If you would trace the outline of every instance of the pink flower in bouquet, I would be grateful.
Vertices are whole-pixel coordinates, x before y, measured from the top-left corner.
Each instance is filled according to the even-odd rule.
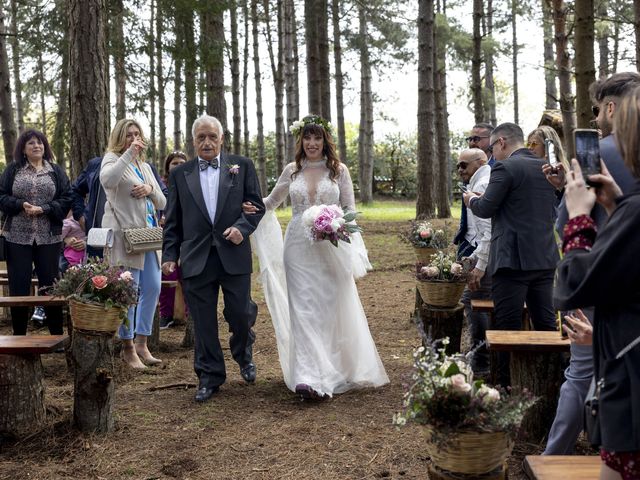
[[[333,218],[325,209],[316,218],[314,224],[314,228],[318,231],[328,233],[332,233],[333,229],[331,225]]]
[[[489,387],[483,384],[477,391],[476,395],[480,397],[485,405],[487,405],[500,400],[500,395],[499,391],[494,388]]]
[[[465,376],[462,374],[455,374],[450,377],[451,386],[453,390],[459,393],[467,393],[473,388],[466,380]]]
[[[440,272],[438,268],[433,266],[423,266],[421,269],[421,273],[422,273],[429,277],[434,277],[438,276]]]
[[[426,239],[431,237],[432,233],[430,229],[425,229],[427,230],[421,230],[419,233],[419,234],[422,239]]]
[[[132,273],[129,271],[125,271],[121,273],[120,273],[119,277],[121,280],[128,281],[133,281],[134,278],[133,277]]]
[[[96,289],[100,290],[104,288],[108,285],[108,279],[106,276],[102,275],[99,275],[92,277],[91,280]]]
[[[463,272],[463,268],[461,264],[457,263],[452,263],[451,268],[451,273],[454,275],[461,275]]]

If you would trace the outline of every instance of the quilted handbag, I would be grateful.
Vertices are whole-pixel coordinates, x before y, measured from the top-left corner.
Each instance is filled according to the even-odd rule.
[[[133,228],[123,229],[123,234],[125,250],[127,254],[136,253],[140,253],[149,251],[162,250],[163,234],[163,229],[160,227],[144,227],[142,228]]]
[[[91,228],[88,233],[86,243],[90,246],[96,248],[109,248],[113,246],[113,230],[110,228]]]

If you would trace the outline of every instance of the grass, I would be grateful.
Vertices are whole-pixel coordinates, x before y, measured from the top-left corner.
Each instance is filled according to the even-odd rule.
[[[415,218],[415,200],[377,200],[369,205],[357,205],[357,210],[361,213],[360,217],[362,220],[373,221],[404,222]],[[276,210],[276,215],[279,220],[289,221],[291,217],[291,207]],[[456,201],[451,207],[451,214],[452,218],[460,218],[460,210],[461,212],[460,202]]]

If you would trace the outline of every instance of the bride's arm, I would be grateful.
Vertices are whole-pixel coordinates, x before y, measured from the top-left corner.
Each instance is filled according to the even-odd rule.
[[[284,169],[271,193],[264,199],[263,198],[266,210],[273,210],[281,204],[286,198],[289,192],[289,186],[291,182],[291,175],[295,166],[295,163],[289,163]]]
[[[341,174],[338,176],[337,181],[340,191],[340,206],[346,211],[355,211],[355,199],[353,185],[348,168],[345,164],[340,164]]]

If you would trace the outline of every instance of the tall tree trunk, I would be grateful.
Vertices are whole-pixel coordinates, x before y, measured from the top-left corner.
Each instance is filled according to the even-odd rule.
[[[318,5],[323,0],[304,0],[305,12],[305,37],[307,60],[306,59],[307,75],[308,103],[308,113],[322,115],[322,101],[321,97],[322,93],[321,83],[322,79],[321,72],[319,44],[320,42],[320,26],[323,22],[317,17],[319,10]]]
[[[65,27],[61,44],[61,68],[59,89],[58,104],[55,120],[55,128],[51,144],[57,163],[66,170],[65,147],[65,128],[68,124],[69,100],[69,54],[68,31]],[[56,0],[56,8],[65,12],[66,5],[64,0]],[[62,17],[66,18],[66,14]]]
[[[196,49],[194,37],[194,24],[193,11],[186,9],[177,12],[182,27],[184,46],[183,51],[185,55],[185,61],[184,65],[185,75],[185,101],[186,107],[185,130],[185,148],[189,158],[194,157],[195,153],[191,128],[197,117],[198,113],[196,101],[196,74],[197,70],[196,53]]]
[[[485,112],[484,118],[490,122],[494,127],[497,123],[494,74],[494,58],[493,47],[490,52],[483,48],[485,62],[485,94],[483,100],[483,104]],[[487,0],[487,8],[484,17],[486,21],[486,35],[489,40],[492,40],[493,24],[493,0]],[[494,43],[490,41],[490,46]],[[437,40],[435,45],[438,45]]]
[[[434,30],[434,41],[436,57],[435,61],[434,78],[435,90],[434,94],[435,106],[435,122],[437,142],[437,165],[437,184],[436,201],[438,218],[447,218],[451,217],[450,202],[451,174],[448,120],[446,86],[446,35],[438,29],[437,24]],[[495,113],[495,104],[493,109]]]
[[[554,33],[556,52],[556,63],[558,71],[559,85],[559,100],[563,123],[563,140],[566,157],[571,158],[575,155],[572,137],[572,133],[576,126],[574,99],[571,86],[571,74],[570,55],[568,49],[568,39],[566,29],[567,11],[567,7],[564,0],[553,0]]]
[[[482,58],[482,47],[481,24],[483,13],[483,0],[473,0],[473,51],[471,71],[472,81],[471,87],[474,107],[474,113],[475,123],[481,123],[484,119],[484,115],[482,97],[481,68]],[[433,31],[433,4],[430,8],[431,12],[429,21],[431,24],[429,28]],[[433,60],[431,60],[431,68],[433,68]]]
[[[433,174],[435,147],[434,113],[435,109],[434,84],[434,47],[433,43],[434,19],[433,2],[429,0],[419,0],[418,25],[418,100],[417,127],[419,132],[417,150],[417,190],[416,219],[433,218],[435,211],[433,199],[433,188],[435,184],[435,179]],[[480,18],[475,18],[476,4],[479,0],[474,0],[474,32],[476,20],[479,32]],[[474,105],[476,113],[476,121],[481,121],[478,116],[478,105]],[[480,106],[479,113],[483,112]]]
[[[284,168],[284,137],[285,133],[284,128],[283,110],[284,94],[284,70],[283,22],[283,9],[281,0],[277,4],[277,36],[278,40],[277,49],[277,59],[274,53],[270,19],[269,0],[264,0],[264,15],[266,26],[267,43],[273,79],[274,79],[275,101],[275,140],[276,172],[278,177]]]
[[[20,65],[20,46],[18,40],[18,31],[17,26],[18,8],[16,0],[11,0],[11,33],[13,34],[10,40],[13,55],[12,62],[14,87],[16,100],[16,116],[18,127],[18,132],[21,133],[24,131],[24,103],[22,93],[22,83]]]
[[[85,167],[89,159],[104,154],[109,133],[108,128],[109,107],[108,92],[108,78],[106,74],[107,53],[106,48],[106,9],[105,0],[68,0],[67,7],[69,23],[70,121],[71,143],[70,154],[74,175],[77,176]]]
[[[233,148],[233,153],[237,154],[241,154],[241,135],[242,121],[240,111],[240,81],[238,32],[237,9],[237,0],[231,0],[229,9],[230,13],[231,33],[231,57],[230,61],[232,82],[232,90],[233,132],[232,138]]]
[[[595,80],[594,45],[594,7],[593,0],[575,0],[575,36],[574,40],[575,58],[576,102],[577,124],[578,128],[589,128],[593,117],[591,109],[592,104],[589,92],[589,87]]]
[[[320,115],[329,121],[331,120],[331,80],[329,56],[328,17],[328,4],[327,0],[317,0],[318,40],[319,68],[320,78],[320,100],[321,110]]]
[[[150,5],[150,16],[148,44],[149,66],[148,76],[149,80],[149,90],[150,118],[150,132],[149,145],[151,156],[151,160],[157,167],[158,163],[156,141],[157,137],[156,132],[156,102],[157,94],[155,78],[156,73],[155,64],[155,18],[157,10],[156,6],[159,0],[151,0]]]
[[[598,78],[605,78],[609,76],[609,48],[608,41],[610,34],[608,15],[607,0],[599,0],[598,7],[599,26],[597,34],[599,49],[599,61]]]
[[[37,54],[37,70],[38,82],[40,89],[39,93],[40,99],[41,121],[41,131],[46,134],[47,130],[47,115],[45,99],[46,97],[46,86],[44,74],[44,61],[42,52],[42,48],[39,48]],[[37,34],[42,42],[42,33],[40,29],[40,25],[38,23],[37,30]]]
[[[346,135],[344,115],[344,105],[343,92],[344,76],[342,72],[342,55],[341,40],[340,17],[340,0],[332,0],[332,13],[334,54],[335,76],[336,102],[336,114],[338,139],[337,139],[339,154],[342,161],[348,163],[346,143]]]
[[[174,124],[173,129],[173,136],[174,150],[179,152],[182,148],[181,112],[182,100],[181,92],[182,88],[182,82],[183,62],[182,57],[184,49],[183,33],[177,24],[176,26],[175,33],[174,66],[174,91],[173,114],[173,120]]]
[[[612,6],[614,20],[613,25],[614,30],[613,35],[613,47],[612,62],[611,73],[617,73],[619,55],[620,33],[619,10],[619,6],[617,2],[614,2]]]
[[[166,123],[166,105],[165,92],[166,80],[164,76],[162,64],[163,62],[163,28],[165,17],[163,10],[163,2],[159,0],[157,4],[156,17],[156,36],[155,40],[156,62],[156,71],[158,99],[158,138],[159,142],[158,149],[158,166],[162,166],[167,154]]]
[[[262,191],[266,196],[267,188],[266,161],[264,145],[263,111],[262,108],[262,90],[259,51],[258,23],[259,23],[257,7],[258,0],[251,0],[251,18],[252,24],[253,46],[254,74],[256,97],[257,136],[258,156],[258,180]]]
[[[250,19],[249,14],[248,3],[246,0],[243,4],[244,30],[244,44],[243,67],[243,85],[242,89],[243,103],[243,156],[250,157],[250,141],[248,121],[248,106],[247,95],[249,74],[248,71],[249,49],[249,27]]]
[[[285,79],[286,101],[286,116],[287,120],[286,124],[290,125],[299,118],[299,101],[298,78],[298,53],[296,32],[297,30],[294,0],[284,0],[284,14],[285,18],[284,33]],[[285,149],[287,161],[292,161],[295,153],[295,139],[291,133],[287,130]]]
[[[518,51],[519,49],[517,41],[517,0],[512,0],[511,6],[512,40],[512,57],[513,79],[513,92],[514,114],[514,123],[519,124],[519,88],[518,81]]]
[[[0,7],[0,119],[4,149],[6,161],[8,163],[14,160],[13,156],[16,140],[16,128],[14,120],[11,98],[10,72],[6,47],[6,41],[5,16],[4,9]]]
[[[373,93],[371,87],[371,75],[370,54],[368,46],[368,30],[367,7],[360,3],[358,7],[359,21],[359,39],[361,76],[360,119],[358,152],[359,160],[359,177],[360,199],[363,204],[370,204],[373,200],[373,187],[372,183],[373,177]]]
[[[636,70],[640,72],[640,0],[633,0],[634,10],[634,19],[635,43],[635,52]]]
[[[551,5],[551,0],[541,0],[541,4],[543,17],[543,41],[544,51],[543,55],[544,63],[545,85],[545,109],[557,109],[557,103],[558,93],[556,83],[556,74],[555,61],[553,47],[553,21]]]
[[[113,59],[115,79],[116,120],[126,118],[126,81],[127,77],[125,63],[125,49],[123,29],[124,19],[124,9],[123,0],[112,0],[113,7],[112,10],[112,19],[110,27],[110,36],[111,48]]]
[[[206,69],[206,109],[207,113],[219,119],[225,132],[228,132],[225,96],[224,71],[224,47],[225,43],[224,32],[224,9],[221,2],[207,2],[204,7],[202,19],[203,25],[203,35],[200,40],[201,47],[200,51],[203,64]]]

